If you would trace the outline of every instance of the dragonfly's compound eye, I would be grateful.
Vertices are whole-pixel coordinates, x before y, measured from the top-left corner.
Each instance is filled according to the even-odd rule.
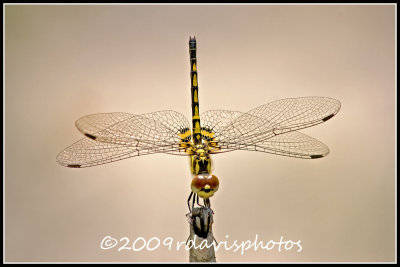
[[[213,196],[216,191],[217,193],[219,186],[219,182],[218,178],[214,175],[210,174],[199,174],[194,176],[192,180],[191,187],[192,191],[202,198],[207,199]]]

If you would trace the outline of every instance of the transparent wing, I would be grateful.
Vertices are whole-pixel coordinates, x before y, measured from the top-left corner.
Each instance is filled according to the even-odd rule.
[[[168,110],[140,115],[136,115],[125,113],[108,113],[94,114],[83,117],[76,121],[76,127],[87,137],[80,140],[64,150],[57,157],[57,161],[62,165],[69,167],[88,167],[111,162],[131,157],[156,153],[166,153],[178,155],[187,155],[180,146],[181,140],[179,134],[186,131],[190,126],[186,118],[181,114],[177,112]]]
[[[61,152],[57,157],[57,162],[63,166],[77,168],[89,167],[108,163],[132,157],[158,153],[170,153],[172,154],[176,152],[176,145],[164,146],[148,146],[142,147],[138,141],[136,146],[127,146],[120,144],[116,144],[94,141],[93,139],[85,137],[70,146]]]
[[[233,123],[237,118],[245,114],[244,112],[225,110],[208,110],[210,111],[203,112],[200,117],[202,127],[205,128],[209,129],[209,131],[213,132],[215,137],[217,137],[220,139],[224,137],[221,135],[229,125]]]
[[[106,113],[89,115],[81,118],[76,121],[76,127],[86,136],[96,141],[121,145],[137,147],[139,141],[140,147],[151,146],[164,146],[174,144],[179,144],[180,140],[179,134],[183,129],[187,129],[191,126],[185,116],[177,112],[169,110],[155,112],[140,115],[136,115],[125,113]]]
[[[303,133],[297,131],[293,131],[279,135],[273,137],[266,140],[255,143],[223,142],[220,146],[222,152],[233,150],[240,150],[255,151],[274,154],[292,157],[309,159],[318,158],[326,156],[329,152],[329,148],[321,142]]]
[[[291,98],[275,101],[256,108],[246,113],[235,111],[213,110],[203,113],[201,117],[202,121],[202,126],[213,129],[215,140],[220,148],[215,154],[232,150],[246,150],[259,151],[295,157],[310,158],[316,158],[324,156],[329,153],[329,149],[322,143],[304,134],[294,131],[316,125],[326,121],[336,115],[340,108],[340,102],[334,99],[323,97],[304,97],[300,98]]]

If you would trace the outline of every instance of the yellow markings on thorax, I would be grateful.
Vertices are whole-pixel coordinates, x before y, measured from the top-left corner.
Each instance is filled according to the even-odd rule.
[[[179,145],[180,148],[184,149],[185,152],[189,154],[191,154],[190,148],[191,146],[191,140],[190,142],[191,136],[191,130],[187,129],[185,132],[178,133],[178,135],[180,138],[181,139]]]
[[[218,147],[218,141],[210,141],[208,142],[209,146],[213,148],[213,151],[217,151],[220,150],[220,147]]]
[[[206,130],[201,130],[201,134],[206,137],[212,139],[214,137],[214,133],[212,132],[210,132]]]
[[[197,74],[194,74],[193,77],[193,86],[196,86],[194,87],[198,86],[197,79]]]
[[[190,156],[191,166],[191,171],[193,175],[196,175],[200,173],[211,173],[212,168],[212,164],[211,159],[206,153],[203,149],[198,149],[193,152],[195,153]]]
[[[178,134],[181,139],[185,139],[191,135],[191,131],[189,130],[184,133],[180,133]]]
[[[198,174],[200,170],[200,166],[198,162],[195,158],[193,154],[191,157],[191,170],[192,174],[196,175],[197,174]]]

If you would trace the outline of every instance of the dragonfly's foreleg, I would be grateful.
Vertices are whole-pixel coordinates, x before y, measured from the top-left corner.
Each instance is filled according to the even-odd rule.
[[[190,206],[190,201],[193,195],[193,192],[191,192],[187,201],[188,207],[191,214],[192,210]]]
[[[198,196],[196,193],[194,193],[192,201],[192,209],[193,211],[196,199]]]
[[[199,196],[197,194],[197,198],[196,202],[198,206],[202,207],[202,206],[199,202]]]

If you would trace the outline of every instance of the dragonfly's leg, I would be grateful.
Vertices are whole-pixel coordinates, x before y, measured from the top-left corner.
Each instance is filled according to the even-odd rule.
[[[194,209],[194,205],[196,200],[197,194],[195,193],[193,197],[192,204],[192,211]]]
[[[199,202],[199,196],[197,194],[197,198],[196,202],[198,206],[202,207],[202,206]]]
[[[192,209],[190,207],[190,201],[193,195],[193,192],[191,192],[187,201],[188,207],[191,214]]]

